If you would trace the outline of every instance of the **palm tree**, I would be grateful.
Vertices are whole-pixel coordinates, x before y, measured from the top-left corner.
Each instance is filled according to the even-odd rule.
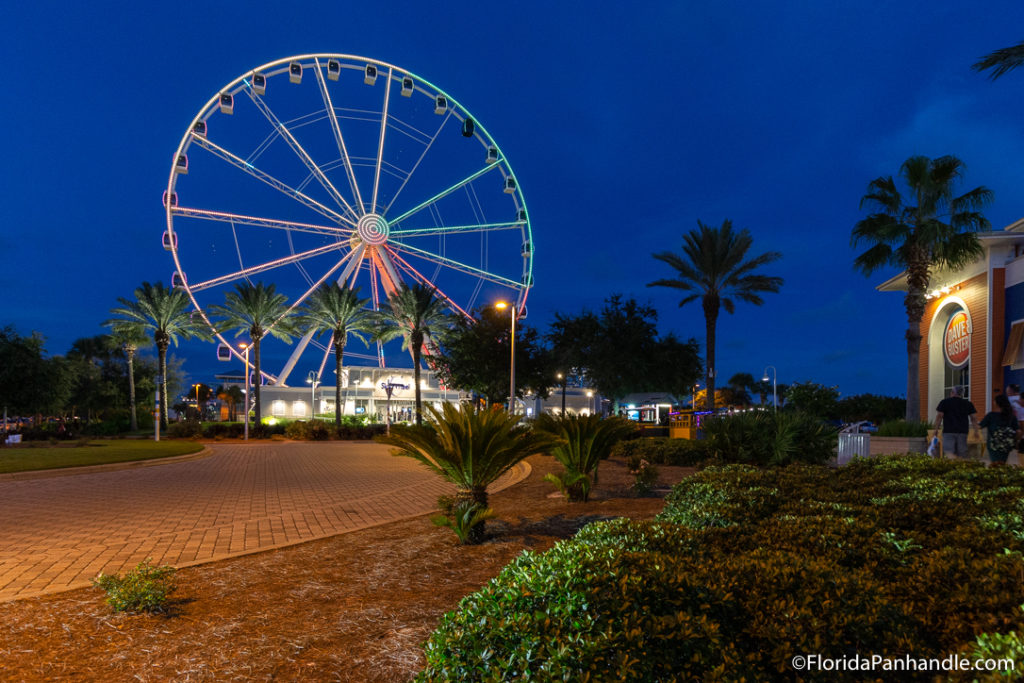
[[[851,245],[868,244],[869,248],[855,259],[853,266],[867,275],[885,266],[894,266],[906,271],[907,292],[904,301],[908,324],[906,336],[908,357],[906,419],[911,422],[920,420],[919,360],[921,337],[920,327],[925,308],[932,269],[940,267],[958,269],[980,257],[984,252],[974,232],[989,229],[990,224],[979,210],[992,202],[993,193],[982,185],[960,196],[954,196],[954,186],[962,177],[964,163],[952,155],[933,159],[914,155],[900,166],[900,176],[909,192],[905,198],[891,176],[878,178],[870,182],[859,206],[873,212],[855,225],[851,237]]]
[[[599,415],[572,415],[555,417],[548,413],[542,413],[535,422],[534,428],[560,439],[562,443],[551,450],[551,454],[566,470],[560,475],[549,473],[544,480],[554,483],[571,502],[587,502],[592,485],[596,482],[600,461],[608,458],[614,445],[636,431],[635,424],[621,417],[604,418]]]
[[[378,311],[375,338],[379,341],[385,342],[402,336],[404,349],[408,348],[411,352],[414,368],[416,424],[422,425],[422,409],[420,379],[420,368],[424,343],[429,339],[439,341],[454,324],[453,316],[448,313],[446,303],[435,295],[436,289],[427,284],[417,283],[410,286],[403,283],[400,288]]]
[[[110,322],[107,326],[111,329],[110,336],[111,343],[125,354],[129,387],[130,421],[130,430],[133,432],[138,430],[136,403],[136,396],[134,376],[134,357],[139,347],[148,342],[148,338],[136,327],[115,322]]]
[[[1024,64],[1024,42],[1013,46],[999,49],[987,55],[973,65],[972,69],[981,72],[991,68],[990,78],[994,80],[1014,69]]]
[[[298,313],[298,323],[318,332],[331,331],[336,360],[335,405],[335,423],[340,429],[342,418],[341,385],[343,365],[343,356],[348,335],[351,334],[366,343],[366,339],[359,333],[373,331],[373,320],[371,311],[365,308],[370,299],[358,299],[359,288],[352,290],[347,284],[325,283],[312,294]]]
[[[750,392],[756,390],[759,382],[755,382],[753,375],[749,373],[736,373],[728,380],[728,386],[732,393],[732,401],[745,407],[750,407],[752,400]]]
[[[759,293],[778,292],[783,282],[783,278],[752,273],[758,268],[781,258],[780,252],[767,252],[751,259],[745,260],[752,243],[752,236],[746,228],[734,233],[731,221],[726,218],[720,228],[712,228],[698,221],[698,228],[683,235],[682,254],[663,252],[652,254],[654,258],[667,264],[677,271],[678,277],[650,282],[647,286],[666,286],[690,293],[679,302],[680,307],[699,298],[702,303],[706,327],[706,410],[714,411],[716,327],[721,307],[732,315],[735,307],[734,298],[757,305],[764,304]]]
[[[235,291],[227,292],[225,306],[214,306],[210,309],[213,316],[218,319],[217,325],[218,331],[235,331],[237,336],[247,332],[253,348],[254,358],[253,367],[256,379],[253,384],[255,397],[254,406],[256,424],[260,424],[261,418],[260,387],[261,383],[261,341],[268,334],[285,342],[289,342],[294,331],[293,323],[289,315],[286,296],[275,291],[275,285],[253,284],[247,282],[236,285]]]
[[[432,421],[428,426],[395,425],[390,435],[375,437],[376,441],[396,447],[392,455],[412,457],[457,486],[455,505],[464,509],[486,510],[488,506],[487,487],[515,465],[530,455],[549,451],[561,444],[561,440],[550,434],[519,424],[522,416],[511,415],[498,407],[478,409],[469,404],[444,403],[440,412],[432,406],[427,407]],[[468,543],[479,543],[484,537],[484,517],[473,522]]]
[[[179,289],[169,289],[159,282],[154,285],[146,282],[134,291],[135,301],[118,297],[120,306],[111,309],[111,315],[120,316],[104,322],[105,326],[128,333],[151,337],[158,348],[161,402],[160,423],[166,429],[168,408],[167,387],[167,350],[172,342],[177,346],[179,336],[185,339],[193,337],[207,340],[211,338],[203,321],[192,316],[188,309],[191,302],[185,292]]]

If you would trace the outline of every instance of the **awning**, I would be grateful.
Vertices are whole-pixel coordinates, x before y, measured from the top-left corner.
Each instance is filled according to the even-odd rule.
[[[1003,366],[1014,365],[1021,357],[1022,342],[1024,342],[1024,321],[1017,322],[1012,325],[1002,361]]]

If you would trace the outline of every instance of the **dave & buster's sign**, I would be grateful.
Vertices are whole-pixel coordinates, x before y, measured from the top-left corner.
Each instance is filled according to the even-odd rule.
[[[943,346],[945,358],[948,365],[954,368],[962,367],[968,362],[970,354],[971,324],[966,312],[962,310],[954,314],[947,323],[943,338]]]

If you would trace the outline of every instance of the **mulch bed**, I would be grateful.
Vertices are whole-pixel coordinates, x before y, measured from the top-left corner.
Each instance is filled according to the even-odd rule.
[[[668,487],[694,471],[688,468],[660,467],[659,486],[652,497],[636,498],[628,491],[632,480],[623,462],[612,459],[601,464],[598,486],[587,504],[573,504],[552,495],[553,487],[542,479],[546,473],[561,470],[551,457],[535,456],[528,460],[534,470],[526,481],[491,496],[490,502],[499,517],[488,522],[488,540],[480,546],[458,546],[451,530],[434,527],[426,516],[285,548],[177,571],[173,606],[166,615],[114,615],[98,589],[83,589],[46,597],[0,603],[0,677],[4,680],[123,680],[158,681],[249,680],[408,681],[423,665],[422,645],[444,614],[456,608],[461,598],[479,588],[524,549],[543,551],[593,520],[623,516],[649,519],[661,510]]]

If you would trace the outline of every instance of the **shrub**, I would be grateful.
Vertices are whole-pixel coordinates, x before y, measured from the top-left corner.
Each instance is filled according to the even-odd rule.
[[[808,463],[824,463],[833,457],[837,441],[836,430],[822,422],[819,418],[799,412],[780,412],[754,411],[712,418],[704,423],[704,432],[711,455],[719,460],[730,463],[746,463],[760,465],[784,465],[797,462]]]
[[[202,436],[203,430],[201,423],[194,420],[188,420],[181,422],[173,422],[168,425],[167,434],[168,438],[190,438]]]
[[[627,466],[630,474],[634,476],[634,482],[631,488],[638,496],[645,496],[651,491],[654,485],[657,480],[658,472],[657,468],[645,459],[634,455],[627,460]]]
[[[698,441],[660,437],[646,437],[625,441],[619,441],[612,449],[613,456],[627,460],[634,455],[644,459],[653,464],[676,466],[693,466],[700,465],[709,458],[708,445],[706,441]]]
[[[289,439],[298,440],[309,440],[310,436],[310,426],[304,421],[292,421],[285,425],[284,430],[284,436]]]
[[[1024,539],[1018,535],[1024,471],[907,456],[860,461],[838,470],[804,465],[765,469],[736,465],[709,468],[675,486],[658,521],[617,520],[593,524],[544,553],[524,552],[481,590],[463,599],[458,611],[446,615],[426,645],[427,666],[418,680],[778,680],[800,676],[806,681],[859,680],[833,671],[793,671],[789,660],[795,652],[815,652],[832,657],[865,653],[926,658],[967,651],[1019,659],[1024,597]]]
[[[927,437],[934,428],[932,424],[926,421],[909,421],[902,420],[894,420],[882,423],[879,427],[876,434],[881,437],[899,437],[920,438]]]
[[[497,514],[490,508],[486,508],[471,501],[456,502],[453,498],[442,496],[438,501],[442,514],[431,518],[432,523],[437,526],[451,528],[458,538],[461,544],[470,544],[473,536],[475,527],[489,519],[494,518]]]
[[[155,567],[150,564],[150,557],[128,572],[124,576],[99,574],[93,581],[93,585],[105,591],[107,595],[107,602],[116,612],[165,612],[169,594],[176,588],[171,579],[175,571],[174,567],[166,566]]]
[[[213,422],[206,425],[203,430],[204,437],[209,438],[241,438],[244,434],[244,423],[232,422]]]
[[[620,417],[604,418],[597,415],[570,415],[558,417],[543,413],[534,424],[534,428],[561,441],[549,451],[566,470],[561,476],[550,474],[544,478],[556,484],[570,501],[586,502],[593,482],[596,478],[599,463],[610,455],[613,445],[635,430],[632,423]]]

